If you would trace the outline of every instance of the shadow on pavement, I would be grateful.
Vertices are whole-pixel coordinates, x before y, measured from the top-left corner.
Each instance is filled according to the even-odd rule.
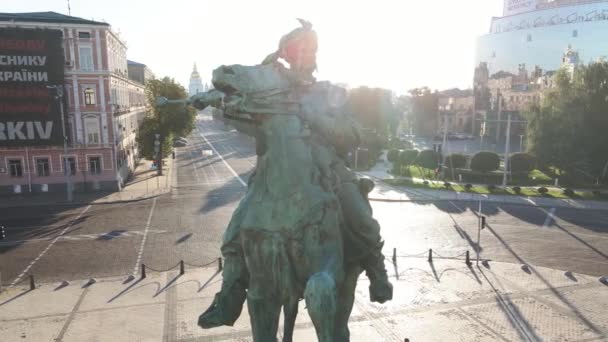
[[[581,322],[591,330],[602,338],[606,338],[601,329],[596,326],[583,315],[578,308],[560,293],[553,285],[531,266],[527,265],[527,262],[517,254],[505,240],[493,229],[491,225],[487,224],[487,228],[506,249],[521,263],[527,266],[528,271],[539,279],[555,297],[565,305]],[[484,275],[484,276],[490,285],[492,285],[491,281]],[[495,290],[497,297],[501,298],[500,294]],[[510,303],[514,308],[515,304]],[[538,337],[534,340],[540,340]],[[517,311],[518,315],[519,311]]]

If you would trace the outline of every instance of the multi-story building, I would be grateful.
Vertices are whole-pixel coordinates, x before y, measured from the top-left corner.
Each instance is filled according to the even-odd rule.
[[[124,42],[111,28],[109,24],[50,12],[30,13],[0,13],[0,74],[4,74],[4,79],[0,78],[0,102],[6,105],[0,109],[0,193],[55,191],[65,191],[65,173],[69,174],[74,191],[119,190],[135,166],[138,152],[134,137],[139,123],[147,110],[143,83],[128,78],[127,48]],[[62,130],[65,126],[67,141],[67,156],[64,152]],[[28,102],[46,105],[38,108],[25,107]],[[16,68],[24,68],[21,76],[17,77]],[[17,78],[28,77],[27,82],[19,82]],[[63,98],[57,95],[63,90]],[[63,99],[63,106],[58,105]]]
[[[519,121],[523,120],[521,114],[526,108],[542,99],[543,90],[552,87],[554,73],[562,67],[572,73],[581,63],[587,63],[605,58],[608,54],[608,45],[604,43],[604,37],[608,35],[608,1],[596,0],[504,0],[504,16],[492,18],[490,32],[478,38],[474,87],[476,102],[476,112],[484,112],[477,117],[479,121],[494,121],[489,127],[490,134],[500,140],[505,134],[506,125],[496,120],[505,120],[508,114]],[[510,133],[520,135],[524,125],[515,125]],[[533,68],[531,72],[527,71],[526,66]],[[478,124],[475,132],[480,132]]]
[[[440,93],[438,101],[438,111],[439,115],[438,126],[438,133],[442,133],[447,126],[447,132],[460,133],[472,133],[474,98],[471,91],[468,91],[461,91],[460,94],[446,94]]]
[[[132,80],[141,84],[146,84],[147,80],[154,78],[154,75],[150,69],[144,64],[129,60],[127,60],[128,78]]]
[[[476,57],[477,65],[486,62],[490,76],[502,71],[517,74],[520,65],[524,64],[530,67],[538,67],[543,70],[557,70],[563,64],[562,55],[567,48],[578,52],[577,60],[587,63],[608,56],[608,44],[605,44],[605,38],[608,34],[608,1],[596,0],[504,0],[504,16],[492,18],[489,34],[479,37]]]

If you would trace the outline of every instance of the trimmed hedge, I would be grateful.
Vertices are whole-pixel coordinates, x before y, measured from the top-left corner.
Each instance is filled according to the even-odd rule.
[[[400,153],[401,152],[397,149],[392,149],[388,151],[387,155],[387,159],[388,161],[393,163],[397,161]]]
[[[499,169],[500,163],[499,155],[493,152],[486,151],[482,151],[477,153],[473,157],[471,161],[471,168],[473,171],[484,172],[489,172],[494,171]]]
[[[509,164],[511,172],[516,173],[527,173],[533,170],[535,166],[536,162],[535,157],[527,153],[515,153],[510,156],[509,160]]]
[[[457,153],[453,153],[455,154],[448,155],[446,158],[445,163],[445,167],[457,169],[461,169],[466,167],[467,159],[465,155]]]
[[[401,166],[406,166],[412,164],[416,159],[419,155],[420,152],[417,150],[406,150],[400,152],[398,158],[398,164]]]
[[[414,162],[414,164],[424,168],[433,170],[437,169],[440,157],[440,154],[432,150],[422,150],[418,155]]]

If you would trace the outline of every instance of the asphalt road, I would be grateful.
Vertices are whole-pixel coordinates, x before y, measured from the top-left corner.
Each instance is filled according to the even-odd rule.
[[[133,274],[142,262],[151,269],[162,270],[172,267],[182,260],[193,267],[217,260],[223,233],[235,208],[246,189],[246,183],[255,165],[255,152],[253,140],[205,114],[199,114],[196,129],[189,138],[189,146],[177,149],[172,192],[152,200],[123,204],[66,207],[32,207],[0,209],[0,220],[7,228],[7,239],[0,242],[0,270],[4,286],[25,280],[27,274],[34,274],[37,281],[46,282]],[[397,248],[399,256],[425,257],[429,247],[439,256],[458,256],[469,250],[474,258],[477,249],[483,258],[501,261],[532,264],[594,275],[608,275],[608,211],[591,211],[483,204],[480,212],[487,217],[488,227],[481,231],[479,248],[477,242],[479,203],[439,201],[419,203],[373,203],[374,213],[382,225],[386,254]],[[399,258],[398,267],[407,267],[408,258]]]

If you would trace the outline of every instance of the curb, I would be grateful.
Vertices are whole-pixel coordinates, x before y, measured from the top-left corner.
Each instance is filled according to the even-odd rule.
[[[165,192],[144,197],[140,197],[131,199],[108,201],[74,201],[70,203],[62,202],[51,202],[28,204],[27,203],[15,205],[11,205],[5,206],[0,204],[0,209],[20,208],[25,207],[36,207],[53,205],[54,206],[67,206],[90,205],[106,205],[111,204],[130,203],[142,201],[155,198],[170,192],[170,191]]]
[[[608,208],[600,208],[578,207],[560,204],[551,205],[543,204],[523,203],[515,202],[503,201],[488,199],[481,200],[486,203],[505,204],[516,206],[532,207],[543,208],[560,208],[580,210],[589,211],[604,211],[608,210]],[[479,199],[447,199],[443,198],[429,199],[391,199],[373,198],[369,198],[369,201],[378,202],[390,203],[425,202],[439,202],[443,201],[448,202],[479,202]]]

